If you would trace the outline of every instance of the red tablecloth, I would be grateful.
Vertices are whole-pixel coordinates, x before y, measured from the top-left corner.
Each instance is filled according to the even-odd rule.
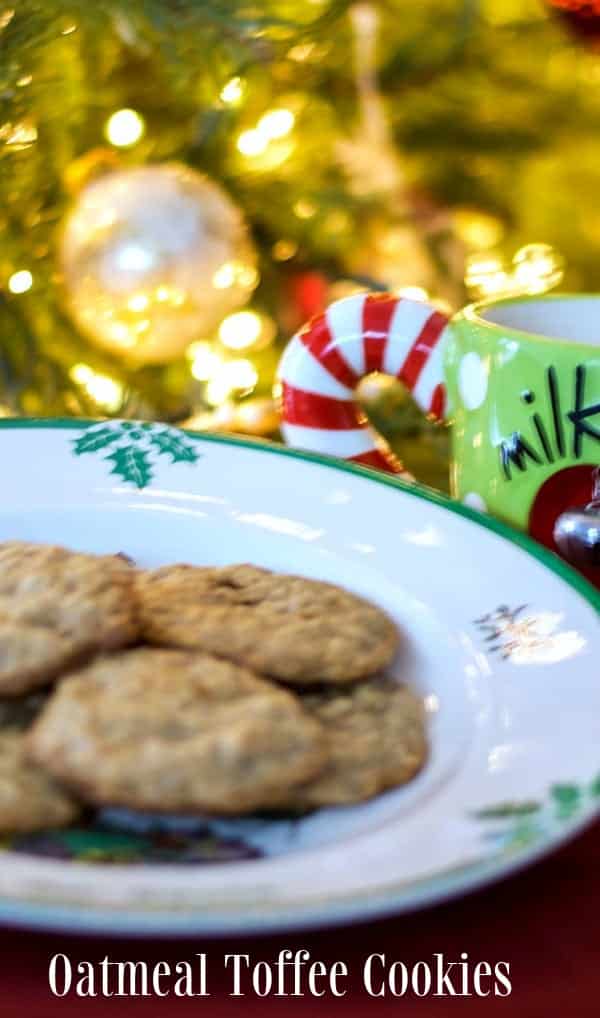
[[[0,937],[0,1016],[6,1018],[62,1018],[108,1015],[118,1018],[190,1016],[245,1018],[341,1014],[346,1016],[411,1015],[433,1018],[461,1015],[485,1016],[509,1015],[521,1018],[597,1018],[600,1013],[600,867],[600,824],[573,843],[533,869],[489,889],[435,909],[377,923],[310,933],[226,940],[150,941],[44,935],[4,929]],[[48,961],[57,951],[67,954],[74,963],[81,960],[98,961],[108,954],[111,961],[128,960],[163,961],[193,960],[196,952],[208,953],[210,998],[78,998],[72,995],[56,1000],[48,987]],[[366,957],[374,951],[410,964],[420,960],[430,961],[436,951],[456,960],[466,951],[471,962],[509,960],[513,990],[511,997],[370,998],[364,989],[361,972]],[[349,966],[348,993],[344,998],[289,998],[228,997],[230,977],[222,972],[225,953],[249,953],[254,961],[274,959],[281,948],[307,948],[312,958],[331,963],[341,959]]]

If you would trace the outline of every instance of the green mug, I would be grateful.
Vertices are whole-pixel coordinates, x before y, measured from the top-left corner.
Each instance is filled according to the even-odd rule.
[[[379,435],[375,434],[354,396],[361,377],[378,370],[402,380],[424,412],[452,424],[451,495],[472,507],[503,519],[555,550],[565,512],[582,515],[590,524],[590,556],[582,571],[599,582],[600,504],[594,520],[594,490],[600,462],[600,295],[558,295],[509,298],[470,305],[450,320],[429,304],[387,294],[357,294],[336,302],[301,329],[287,346],[279,366],[283,435],[288,444],[396,472],[401,468]]]

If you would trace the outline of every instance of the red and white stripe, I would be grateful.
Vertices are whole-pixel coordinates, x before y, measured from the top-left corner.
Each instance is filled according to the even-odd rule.
[[[278,376],[281,387],[282,431],[286,442],[291,445],[348,459],[395,473],[403,469],[385,441],[370,426],[354,395],[357,384],[367,374],[377,371],[394,376],[403,382],[423,411],[441,420],[446,411],[446,392],[443,380],[443,348],[448,336],[448,318],[428,304],[387,294],[357,294],[335,302],[323,313],[315,317],[294,336],[285,350],[279,366]]]

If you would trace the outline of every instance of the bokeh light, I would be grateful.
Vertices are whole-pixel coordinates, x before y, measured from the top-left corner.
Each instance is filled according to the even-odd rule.
[[[257,131],[264,137],[269,140],[281,138],[288,134],[293,128],[295,121],[294,113],[290,110],[285,108],[271,110],[265,113],[259,120],[257,126]]]
[[[244,84],[242,80],[239,76],[235,76],[226,83],[221,90],[220,94],[220,98],[222,102],[228,105],[237,105],[243,97],[244,93]]]
[[[242,155],[250,157],[260,155],[266,150],[269,139],[256,129],[250,129],[241,133],[237,140],[237,148]]]
[[[27,291],[31,288],[33,281],[33,276],[29,270],[23,269],[15,272],[11,275],[8,281],[8,289],[14,294],[21,294]]]
[[[209,404],[216,406],[222,403],[233,393],[240,395],[251,392],[258,380],[258,374],[256,368],[248,359],[237,359],[230,361],[222,362],[206,386],[206,399]]]
[[[187,352],[187,357],[191,362],[191,366],[190,370],[193,377],[199,381],[208,381],[221,364],[220,358],[214,351],[209,343],[205,341],[198,341],[190,345]]]
[[[261,316],[254,311],[246,310],[231,314],[224,319],[219,328],[219,340],[226,346],[232,349],[241,349],[251,346],[259,339],[262,329]]]
[[[420,301],[426,301],[429,295],[426,289],[422,287],[414,285],[406,285],[398,289],[398,295],[405,298]]]
[[[145,130],[145,122],[141,115],[132,109],[125,108],[115,112],[108,118],[105,128],[105,136],[110,143],[117,147],[129,147],[137,143],[143,135]]]
[[[70,377],[85,390],[90,397],[100,406],[110,412],[118,410],[122,403],[123,395],[123,386],[118,382],[110,377],[94,371],[90,366],[84,363],[78,363],[71,368]]]

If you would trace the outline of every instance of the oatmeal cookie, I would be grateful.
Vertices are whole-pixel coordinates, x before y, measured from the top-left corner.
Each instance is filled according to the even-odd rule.
[[[388,664],[397,649],[398,635],[395,626],[383,611],[369,602],[332,584],[290,575],[279,574],[251,565],[210,568],[176,565],[137,574],[136,585],[142,634],[147,641],[157,645],[201,649],[244,665],[260,673],[294,684],[308,684],[316,682],[347,683],[368,676]]]
[[[44,685],[56,678],[66,667],[84,660],[96,651],[119,648],[132,642],[138,633],[133,592],[134,569],[119,556],[103,556],[73,552],[61,547],[14,541],[0,544],[0,696],[17,696]]]
[[[25,732],[16,728],[7,728],[0,731],[0,833],[28,832],[65,826],[76,820],[80,812],[80,807],[53,779],[27,757]]]
[[[328,761],[322,772],[306,784],[294,789],[286,802],[286,806],[303,810],[326,806],[351,804],[366,800],[385,790],[406,783],[423,766],[427,753],[424,711],[422,701],[406,687],[387,677],[379,677],[351,687],[330,689],[301,695],[302,704],[307,712],[321,723],[327,733]]]
[[[288,789],[316,775],[325,762],[325,736],[320,723],[306,714],[296,696],[261,679],[245,669],[203,653],[156,649],[145,647],[100,659],[60,682],[30,732],[30,748],[36,760],[90,802],[166,812],[238,814],[272,806]]]

